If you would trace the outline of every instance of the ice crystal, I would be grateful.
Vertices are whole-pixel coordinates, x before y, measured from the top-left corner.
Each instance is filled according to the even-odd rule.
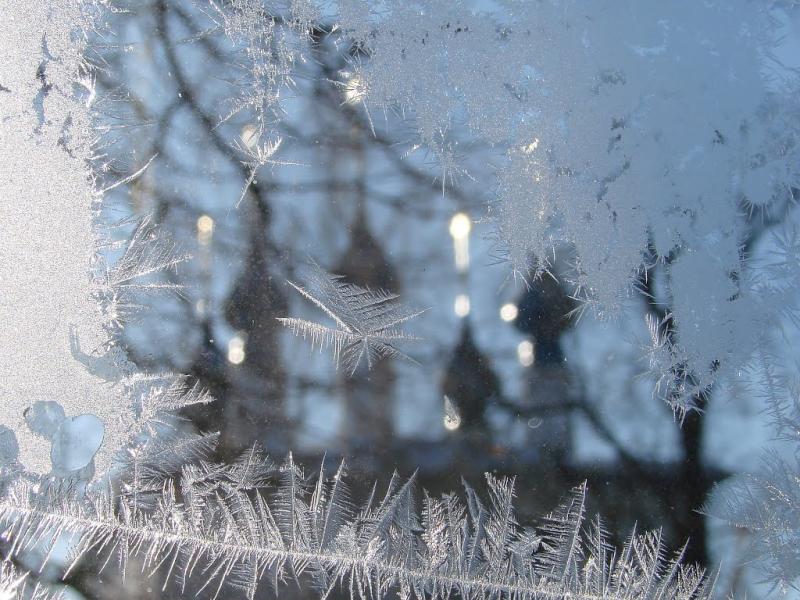
[[[764,397],[779,438],[792,444],[793,455],[787,456],[772,450],[765,453],[760,471],[741,475],[718,486],[705,510],[710,515],[724,519],[730,524],[745,531],[751,543],[748,558],[759,567],[765,580],[772,585],[773,590],[781,594],[800,590],[800,382],[797,378],[797,365],[794,369],[794,376],[788,376],[781,373],[772,357],[760,351],[757,371],[761,377],[760,388],[749,390]]]
[[[44,1],[27,7],[15,2],[3,2],[0,11],[18,26],[6,28],[0,44],[0,81],[6,90],[0,103],[0,161],[5,175],[0,183],[0,222],[4,223],[0,235],[0,276],[4,290],[0,306],[0,395],[3,405],[0,422],[14,430],[18,440],[21,463],[34,471],[45,472],[49,469],[50,440],[28,429],[22,421],[25,410],[37,401],[58,402],[69,417],[94,413],[103,420],[106,448],[119,447],[126,433],[119,423],[128,409],[127,401],[115,399],[106,382],[120,371],[119,357],[106,354],[109,339],[93,296],[95,288],[88,274],[96,239],[93,226],[93,208],[97,198],[86,164],[92,153],[88,109],[73,97],[73,82],[80,80],[86,68],[82,56],[94,3]],[[77,339],[95,368],[90,370],[74,357]],[[102,451],[98,459],[107,465],[108,452]]]
[[[129,480],[127,494],[115,501],[105,488],[92,489],[80,500],[51,487],[44,491],[20,482],[0,504],[0,520],[13,555],[68,534],[75,543],[73,569],[83,556],[104,555],[124,572],[135,557],[143,570],[196,591],[197,587],[216,598],[226,586],[239,589],[252,599],[262,583],[278,589],[290,579],[309,583],[322,598],[341,587],[354,599],[380,598],[395,590],[405,597],[440,599],[452,597],[476,598],[613,600],[655,598],[683,600],[711,598],[711,585],[696,568],[680,566],[680,554],[668,561],[660,534],[632,535],[619,554],[610,547],[599,519],[585,527],[585,485],[575,489],[563,505],[545,518],[540,529],[518,526],[513,507],[514,481],[487,475],[488,501],[483,500],[475,489],[465,484],[465,505],[452,493],[436,498],[424,492],[420,501],[413,478],[405,481],[394,475],[381,501],[372,495],[362,507],[355,506],[349,493],[343,464],[331,475],[322,467],[315,480],[307,477],[290,456],[277,471],[254,450],[246,453],[232,469],[207,465],[185,471],[180,480],[164,479],[159,489],[152,480],[136,494],[136,483]],[[268,477],[278,485],[271,494],[262,493]],[[155,501],[145,510],[141,495],[150,495]]]
[[[141,296],[151,296],[157,293],[178,293],[183,289],[179,284],[163,280],[162,275],[177,268],[181,264],[188,260],[189,256],[181,251],[175,242],[165,235],[153,222],[151,215],[145,215],[136,224],[129,240],[124,241],[122,256],[110,266],[106,266],[105,261],[100,262],[105,270],[99,274],[96,294],[101,303],[109,327],[114,331],[121,331],[124,324],[142,310]],[[111,251],[121,244],[109,240],[108,246]]]
[[[425,312],[411,309],[397,301],[398,295],[381,290],[372,290],[344,282],[341,276],[331,275],[313,263],[305,287],[289,282],[291,286],[320,309],[335,322],[336,328],[297,318],[278,318],[280,322],[295,334],[311,340],[312,346],[332,349],[337,365],[341,363],[348,373],[353,374],[363,361],[369,370],[378,358],[398,357],[415,362],[395,346],[399,342],[412,341],[417,339],[401,331],[398,327]]]
[[[319,14],[313,2],[306,0],[291,0],[289,8],[288,27],[284,27],[281,13],[282,3],[265,3],[260,0],[235,0],[225,3],[210,2],[213,9],[212,17],[226,35],[237,47],[239,60],[236,65],[238,76],[230,82],[238,90],[229,111],[223,118],[224,122],[243,112],[251,113],[255,119],[255,132],[257,136],[272,133],[271,127],[283,117],[283,98],[294,86],[296,64],[306,60],[304,43],[308,36],[314,18]]]
[[[670,264],[669,292],[674,300],[672,350],[679,361],[658,376],[673,376],[681,369],[694,380],[690,387],[705,391],[724,374],[742,367],[760,342],[756,334],[778,303],[764,304],[754,289],[746,288],[748,264],[739,247],[759,215],[780,214],[792,200],[792,188],[800,180],[796,80],[770,54],[779,39],[769,6],[740,0],[669,4],[652,0],[586,4],[557,2],[509,3],[509,13],[481,14],[451,3],[389,0],[367,17],[359,3],[345,2],[340,25],[368,49],[369,59],[354,57],[350,79],[358,82],[359,99],[370,111],[399,109],[416,127],[414,146],[423,145],[435,156],[458,128],[469,130],[473,140],[502,147],[506,160],[498,169],[497,199],[492,207],[503,254],[519,274],[537,276],[548,270],[556,248],[565,243],[574,249],[575,258],[566,279],[575,287],[573,295],[601,315],[615,315],[634,291],[644,270],[661,262]],[[447,151],[439,157],[443,169],[455,168]],[[708,300],[698,305],[698,293]]]
[[[47,587],[37,582],[31,584],[29,581],[32,576],[28,573],[24,573],[20,574],[14,563],[8,560],[3,560],[0,564],[0,600],[61,600],[64,596],[61,592],[48,589]]]
[[[137,293],[177,288],[153,278],[183,258],[146,218],[137,225],[116,264],[95,251],[120,248],[99,240],[95,220],[101,194],[133,181],[152,161],[112,185],[98,186],[88,166],[96,158],[91,116],[96,86],[83,54],[100,0],[44,0],[30,4],[0,0],[7,24],[0,39],[0,198],[0,278],[4,290],[0,305],[0,481],[9,492],[0,499],[4,536],[16,556],[71,536],[76,558],[113,551],[123,569],[135,555],[146,570],[218,593],[226,583],[253,597],[260,582],[308,577],[323,597],[343,586],[353,598],[378,598],[395,589],[405,597],[551,599],[707,598],[711,587],[698,570],[666,559],[660,534],[636,535],[616,554],[599,519],[585,524],[585,487],[578,488],[538,529],[518,525],[513,508],[514,481],[487,476],[488,502],[467,484],[463,503],[454,493],[435,498],[394,475],[384,498],[357,507],[349,495],[343,464],[330,478],[323,467],[314,482],[291,457],[277,469],[256,446],[229,466],[210,461],[217,435],[183,432],[174,411],[211,399],[183,377],[138,374],[115,345],[115,330],[138,308]],[[800,146],[792,84],[766,85],[773,30],[762,5],[742,0],[672,3],[654,1],[513,3],[514,22],[508,25],[454,3],[388,0],[375,11],[363,0],[340,1],[340,28],[357,47],[344,87],[347,102],[414,116],[417,140],[440,163],[443,192],[462,169],[454,132],[462,123],[476,140],[504,149],[495,211],[507,254],[516,270],[545,271],[556,243],[573,245],[576,295],[600,311],[617,310],[644,268],[656,261],[668,265],[671,314],[650,324],[649,366],[677,411],[684,411],[727,370],[748,360],[778,315],[796,320],[797,232],[789,229],[777,246],[776,284],[750,277],[742,239],[753,216],[782,210],[797,185]],[[211,5],[214,18],[238,50],[237,96],[222,122],[248,111],[257,122],[240,150],[249,176],[242,197],[263,165],[273,164],[280,142],[270,135],[321,14],[315,2],[237,0]],[[349,373],[382,357],[407,357],[395,344],[415,339],[398,328],[418,315],[387,292],[360,288],[314,266],[305,285],[289,284],[333,320],[333,327],[298,318],[279,319],[293,332],[327,348]],[[751,530],[772,581],[783,588],[796,584],[799,521],[798,464],[774,456],[764,474],[740,480],[722,501],[730,521]],[[798,442],[797,399],[781,400],[775,390],[786,386],[766,367],[767,396],[780,432]],[[72,482],[108,468],[115,456],[123,479],[118,493],[105,482],[78,489]],[[4,564],[0,572],[0,595],[21,594],[24,580]],[[444,398],[444,425],[459,427],[458,407]]]
[[[175,267],[185,257],[145,218],[138,223],[119,260],[107,267],[103,250],[114,251],[120,244],[110,244],[99,234],[95,216],[101,196],[88,166],[95,156],[90,103],[81,101],[74,92],[74,84],[91,85],[90,68],[83,59],[87,39],[101,6],[98,1],[47,1],[26,7],[14,2],[3,2],[0,8],[18,27],[8,28],[0,44],[0,81],[2,85],[0,159],[5,175],[0,184],[0,222],[0,276],[5,290],[0,303],[0,398],[3,404],[0,422],[14,433],[18,449],[12,461],[35,473],[46,473],[51,467],[51,459],[80,444],[79,424],[98,419],[90,437],[84,434],[91,455],[96,449],[95,468],[102,473],[110,466],[112,456],[169,410],[201,400],[197,391],[183,390],[182,381],[165,376],[158,380],[140,377],[115,344],[115,328],[137,308],[137,293],[176,287],[153,279],[156,272]],[[60,465],[83,467],[83,460]]]
[[[705,510],[711,515],[724,518],[729,524],[746,531],[751,542],[749,557],[760,568],[765,581],[771,584],[774,591],[784,594],[792,590],[800,590],[800,461],[796,458],[787,460],[772,452],[765,459],[763,472],[739,477],[717,488],[712,500]]]

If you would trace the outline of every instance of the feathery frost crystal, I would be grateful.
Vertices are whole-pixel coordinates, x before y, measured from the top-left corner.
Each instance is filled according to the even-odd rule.
[[[450,493],[436,498],[416,488],[414,477],[404,481],[394,474],[382,499],[374,490],[363,505],[355,505],[348,490],[343,464],[331,475],[322,466],[315,478],[307,478],[291,456],[277,469],[255,447],[230,466],[202,463],[197,467],[185,467],[179,480],[160,478],[153,467],[145,480],[127,479],[123,497],[114,499],[102,485],[88,489],[84,498],[76,498],[57,488],[40,489],[20,481],[0,503],[0,521],[15,555],[68,534],[75,542],[75,566],[82,556],[100,555],[123,570],[135,564],[170,587],[172,581],[187,593],[206,592],[215,597],[227,595],[226,586],[240,589],[252,599],[261,585],[271,586],[277,594],[291,580],[310,581],[322,599],[338,588],[359,600],[384,597],[395,592],[406,598],[446,599],[454,596],[524,600],[624,600],[633,599],[710,600],[711,584],[697,568],[680,566],[680,554],[669,560],[659,533],[631,536],[620,553],[611,548],[600,519],[585,522],[585,486],[574,489],[560,507],[544,518],[541,528],[519,527],[513,510],[514,480],[487,476],[487,500],[465,483],[466,504]],[[274,481],[277,485],[267,494],[263,488]]]
[[[410,309],[397,301],[398,295],[381,290],[370,290],[343,281],[341,276],[332,275],[324,271],[317,264],[312,264],[305,288],[289,281],[291,286],[320,309],[335,322],[336,328],[297,318],[283,318],[277,319],[297,335],[310,338],[312,345],[332,349],[337,365],[341,363],[348,373],[352,375],[363,361],[369,370],[378,358],[397,357],[414,362],[411,358],[399,350],[395,344],[419,339],[402,332],[398,327],[425,312]]]

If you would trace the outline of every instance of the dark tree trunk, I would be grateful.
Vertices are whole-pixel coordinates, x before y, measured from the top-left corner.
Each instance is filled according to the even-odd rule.
[[[679,517],[676,521],[678,528],[676,532],[679,544],[688,541],[685,560],[709,568],[709,561],[706,534],[706,516],[699,512],[706,501],[708,494],[713,483],[703,465],[702,448],[705,425],[704,412],[692,411],[685,416],[680,430],[684,456],[679,492],[684,496],[684,506],[677,506]],[[704,408],[703,400],[698,399],[698,409]]]

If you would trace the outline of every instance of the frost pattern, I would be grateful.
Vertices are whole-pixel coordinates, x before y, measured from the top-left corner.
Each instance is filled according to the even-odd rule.
[[[797,378],[797,366],[793,377],[783,374],[775,367],[776,361],[770,356],[759,352],[759,366],[764,382],[760,389],[754,391],[762,395],[770,411],[779,439],[792,443],[793,454],[786,456],[774,451],[765,452],[762,470],[757,473],[743,475],[718,487],[705,510],[709,515],[723,518],[730,524],[747,531],[752,545],[750,553],[768,581],[779,594],[800,590],[800,382]]]
[[[765,457],[765,467],[761,473],[741,477],[717,490],[713,499],[706,511],[711,515],[723,517],[728,523],[747,531],[751,539],[751,555],[767,581],[773,585],[773,591],[783,595],[791,590],[800,591],[800,475],[800,463],[797,458],[788,461],[774,454]]]
[[[119,445],[125,434],[120,421],[128,409],[127,402],[111,400],[117,395],[108,388],[107,380],[119,378],[120,368],[105,351],[109,341],[93,297],[94,289],[89,273],[95,241],[92,210],[98,198],[86,164],[92,153],[88,107],[76,101],[73,92],[74,83],[87,80],[87,67],[82,60],[86,31],[90,26],[94,3],[45,1],[28,6],[12,1],[2,1],[0,11],[15,27],[6,27],[0,43],[0,81],[5,88],[0,106],[0,161],[5,175],[0,182],[0,257],[0,276],[4,290],[0,303],[0,400],[3,406],[0,422],[15,431],[19,443],[20,459],[27,468],[43,473],[49,469],[49,440],[30,431],[22,422],[23,413],[34,401],[58,401],[69,417],[94,412],[104,421],[106,444]],[[76,335],[93,367],[91,371],[73,357]],[[97,457],[105,464],[108,454]]]
[[[103,264],[103,272],[99,277],[96,293],[105,309],[109,326],[115,331],[121,331],[126,321],[134,317],[141,308],[137,298],[140,294],[171,293],[181,292],[180,286],[174,283],[161,281],[153,277],[175,269],[190,257],[183,253],[173,241],[165,236],[153,223],[151,215],[146,215],[137,222],[129,240],[121,244],[112,240],[107,241],[106,249],[112,250],[119,246],[123,248],[122,256],[110,266]]]
[[[256,448],[229,466],[207,461],[216,436],[178,434],[171,411],[211,399],[179,377],[137,375],[114,346],[112,332],[136,311],[135,293],[166,287],[147,279],[162,268],[174,268],[181,258],[170,244],[156,241],[147,219],[138,225],[117,266],[105,267],[93,221],[100,196],[87,165],[94,155],[90,113],[95,90],[84,58],[85,34],[101,4],[87,0],[49,0],[22,7],[11,0],[0,0],[0,12],[14,23],[0,42],[0,162],[8,175],[0,183],[0,279],[3,283],[0,324],[3,483],[18,478],[0,504],[5,533],[17,555],[69,533],[77,538],[76,557],[104,548],[116,550],[123,566],[130,556],[142,556],[146,569],[165,568],[183,582],[204,572],[206,588],[231,583],[253,596],[259,582],[308,574],[324,595],[341,584],[356,598],[378,597],[397,587],[405,597],[610,598],[705,598],[711,594],[699,571],[666,560],[659,534],[632,537],[619,554],[612,552],[599,519],[585,527],[585,488],[578,489],[538,532],[515,522],[513,481],[488,477],[488,504],[466,485],[466,505],[452,495],[417,498],[414,482],[394,477],[382,501],[373,496],[357,511],[348,494],[342,466],[331,479],[321,470],[314,484],[290,458],[277,470]],[[762,77],[770,41],[768,21],[755,2],[634,3],[511,3],[518,21],[512,28],[444,3],[387,1],[375,15],[363,1],[342,2],[341,28],[368,51],[369,60],[352,65],[352,100],[385,110],[399,107],[415,115],[418,138],[440,161],[443,186],[461,171],[455,125],[464,120],[478,139],[508,147],[499,180],[498,224],[513,266],[522,271],[534,257],[541,272],[554,245],[563,239],[575,246],[575,293],[598,310],[616,310],[641,270],[655,260],[668,264],[677,336],[663,333],[665,322],[652,323],[652,362],[658,373],[683,376],[691,397],[713,384],[722,364],[738,364],[752,353],[754,334],[790,296],[792,287],[767,285],[747,276],[740,245],[745,217],[782,210],[797,182],[796,104],[775,102]],[[290,2],[291,37],[261,2],[237,0],[218,10],[220,25],[243,50],[239,98],[227,116],[248,108],[259,116],[253,147],[244,151],[251,174],[272,160],[280,142],[268,139],[269,125],[281,116],[280,95],[291,86],[297,48],[318,15],[313,2]],[[404,356],[393,343],[411,339],[395,327],[420,314],[399,305],[394,295],[350,285],[318,269],[306,287],[290,284],[336,322],[335,329],[293,317],[281,320],[296,333],[329,348],[350,373],[382,356]],[[798,566],[796,533],[800,528],[796,465],[776,457],[765,476],[744,481],[727,503],[730,520],[754,529],[759,552],[772,559],[770,575],[780,586],[792,585]],[[105,471],[115,452],[127,478],[118,498],[98,483],[82,491],[26,472],[47,472],[46,456],[76,420],[98,411],[105,431],[96,466]],[[768,392],[781,431],[797,431],[797,411]],[[778,269],[793,271],[797,237],[788,237]],[[5,567],[0,573],[0,593],[19,591],[21,579]],[[277,491],[267,498],[261,491],[277,476]],[[676,49],[701,61],[675,60]],[[630,39],[607,35],[610,30],[632,32]],[[703,32],[681,24],[714,24]],[[177,481],[167,476],[178,467],[184,470]],[[88,275],[90,263],[100,275],[94,282]]]
[[[49,0],[28,5],[2,0],[0,13],[15,25],[5,28],[0,45],[0,124],[0,161],[5,175],[0,182],[0,279],[4,288],[0,303],[0,422],[17,438],[12,450],[6,453],[3,469],[23,468],[38,474],[75,467],[70,461],[57,465],[60,453],[73,444],[76,419],[86,422],[93,414],[100,422],[94,468],[105,473],[114,454],[148,427],[147,420],[180,406],[208,400],[196,391],[184,390],[183,381],[166,375],[157,380],[139,376],[114,342],[121,326],[137,312],[137,294],[175,288],[154,279],[156,272],[176,266],[185,257],[144,218],[126,242],[112,241],[109,233],[97,231],[96,216],[102,198],[89,166],[94,156],[96,142],[90,121],[94,95],[90,64],[85,63],[86,40],[104,6],[89,0]],[[32,416],[46,406],[50,421],[43,430]],[[109,267],[107,257],[122,248],[122,257]]]
[[[227,113],[223,117],[223,122],[246,110],[254,112],[256,125],[250,140],[264,153],[275,146],[269,139],[273,127],[284,115],[283,102],[294,86],[296,63],[306,61],[305,45],[311,32],[311,27],[320,14],[313,0],[293,0],[264,3],[260,0],[234,0],[224,3],[209,2],[213,10],[212,17],[238,49],[239,62],[235,65],[236,74],[229,83],[238,91]],[[287,24],[280,15],[289,15]]]
[[[470,143],[494,144],[506,157],[498,172],[497,199],[492,209],[501,242],[500,251],[523,277],[548,271],[557,246],[567,243],[575,253],[568,278],[575,297],[601,315],[616,315],[635,289],[644,271],[656,264],[668,265],[675,335],[670,341],[675,359],[658,376],[692,378],[685,389],[706,390],[722,377],[741,367],[755,349],[776,305],[751,283],[744,247],[749,229],[778,218],[793,204],[792,189],[800,184],[800,136],[795,75],[782,70],[771,54],[776,35],[770,4],[744,0],[666,3],[655,0],[637,1],[502,3],[514,20],[468,11],[459,3],[389,0],[369,14],[356,2],[345,3],[341,26],[367,48],[369,60],[353,60],[351,80],[358,80],[359,99],[370,113],[400,110],[417,128],[412,148],[423,146],[438,160],[444,182],[464,168],[458,165],[459,147]],[[692,408],[692,395],[671,398],[682,410]],[[453,134],[465,126],[471,136],[464,141]],[[709,299],[698,307],[697,296]]]
[[[304,338],[310,338],[312,346],[332,349],[337,365],[341,363],[348,373],[353,374],[363,361],[369,370],[378,358],[397,357],[415,362],[394,345],[399,342],[418,340],[397,328],[404,323],[420,315],[424,311],[410,309],[397,301],[398,295],[381,290],[370,290],[343,281],[341,276],[331,275],[313,263],[305,288],[289,281],[292,287],[318,307],[335,322],[336,328],[297,318],[279,318],[279,322]]]
[[[343,464],[331,475],[321,468],[316,478],[307,479],[290,455],[277,470],[254,448],[231,467],[209,465],[185,469],[180,480],[150,478],[144,487],[128,480],[126,495],[116,502],[105,488],[90,490],[81,502],[59,494],[57,488],[42,492],[22,482],[0,503],[0,520],[16,554],[35,545],[68,534],[76,540],[73,568],[81,556],[101,553],[124,571],[133,557],[140,559],[142,570],[177,582],[183,591],[201,581],[201,591],[218,598],[226,585],[241,590],[252,599],[263,581],[277,593],[288,580],[308,578],[322,599],[339,587],[355,599],[381,598],[396,589],[402,597],[441,599],[457,596],[467,598],[619,600],[637,598],[697,600],[711,598],[711,584],[696,568],[680,566],[680,554],[668,560],[660,534],[632,535],[619,554],[610,547],[600,519],[585,524],[585,485],[573,490],[563,505],[544,519],[541,529],[518,526],[513,509],[514,481],[487,476],[488,501],[465,483],[466,504],[450,493],[437,498],[416,490],[414,478],[403,481],[395,473],[382,499],[373,492],[361,507],[352,503]],[[273,493],[251,493],[266,483],[277,483]],[[143,510],[148,495],[153,508]]]
[[[49,590],[37,583],[29,585],[27,580],[29,575],[26,573],[20,574],[18,570],[12,562],[8,560],[3,560],[0,564],[0,600],[60,600],[64,597],[62,593]]]

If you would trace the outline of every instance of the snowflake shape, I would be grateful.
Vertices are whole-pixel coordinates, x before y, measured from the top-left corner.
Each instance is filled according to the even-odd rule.
[[[416,363],[413,359],[398,349],[396,343],[420,339],[402,332],[398,326],[422,314],[425,310],[414,310],[397,301],[398,295],[382,290],[373,290],[345,282],[342,276],[330,274],[314,263],[306,288],[289,281],[292,287],[322,310],[336,323],[336,327],[330,327],[306,320],[295,318],[278,318],[280,322],[296,335],[311,339],[313,347],[332,349],[337,366],[342,365],[349,375],[353,375],[363,361],[370,370],[377,359],[398,357]]]

